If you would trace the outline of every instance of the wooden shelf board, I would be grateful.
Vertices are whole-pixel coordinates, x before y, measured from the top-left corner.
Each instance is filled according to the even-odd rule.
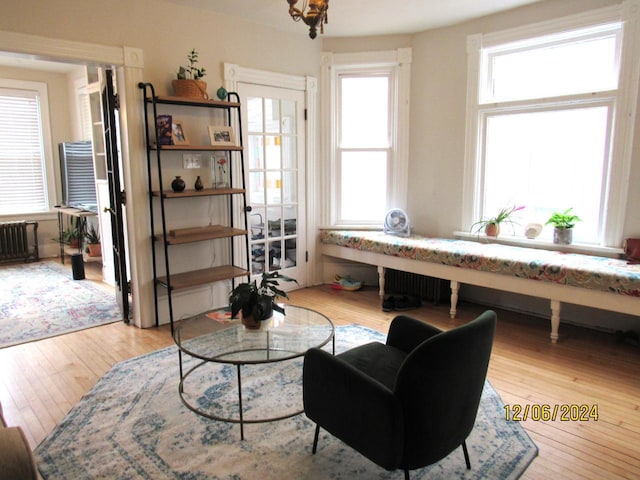
[[[233,228],[226,228],[216,231],[204,231],[196,233],[186,234],[175,236],[167,235],[167,245],[173,245],[197,242],[216,239],[229,238],[234,236],[247,235],[249,231]],[[155,240],[160,241],[163,239],[163,235],[156,235]]]
[[[182,192],[164,191],[162,194],[166,199],[173,198],[182,198],[206,196],[238,194],[243,194],[247,190],[238,188],[206,188],[199,191],[193,189],[185,190]],[[152,195],[156,197],[161,197],[161,192],[159,191],[153,191]]]
[[[200,106],[216,108],[239,108],[241,103],[218,100],[209,100],[194,98],[171,96],[156,96],[156,103],[163,104],[183,105],[190,106]],[[153,102],[150,97],[145,100],[149,103]]]
[[[187,289],[220,281],[248,275],[248,271],[244,269],[230,265],[226,265],[199,270],[171,275],[171,289],[176,290]],[[167,276],[157,277],[157,283],[167,289]]]
[[[177,151],[242,151],[244,147],[236,145],[154,145],[149,146],[152,150]]]

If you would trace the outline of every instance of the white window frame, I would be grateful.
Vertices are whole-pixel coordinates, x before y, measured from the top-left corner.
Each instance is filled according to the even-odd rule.
[[[0,218],[4,221],[10,221],[18,219],[43,219],[47,218],[55,204],[56,190],[54,159],[52,144],[50,116],[47,84],[42,82],[7,79],[0,78],[0,88],[37,92],[40,114],[42,140],[43,168],[45,195],[48,205],[48,210],[40,212],[29,212],[13,214],[0,214]]]
[[[337,54],[324,51],[321,56],[322,69],[321,74],[321,125],[329,126],[322,131],[323,161],[323,197],[329,199],[329,208],[324,208],[321,213],[320,225],[329,228],[337,226],[344,228],[362,228],[381,229],[384,218],[378,224],[362,223],[350,224],[342,223],[339,217],[340,205],[340,172],[338,163],[339,115],[338,81],[340,76],[345,74],[388,73],[391,81],[390,138],[390,153],[388,171],[387,208],[406,208],[407,198],[409,147],[409,106],[412,51],[409,47],[390,51]]]
[[[519,105],[519,101],[481,106],[481,73],[482,49],[526,40],[532,38],[614,22],[623,22],[623,40],[618,88],[617,92],[604,92],[592,95],[593,100],[606,102],[615,97],[614,137],[611,147],[611,165],[609,185],[615,185],[615,188],[605,187],[603,227],[599,245],[592,248],[595,252],[600,248],[617,248],[621,247],[629,184],[633,138],[640,71],[640,35],[639,31],[640,5],[639,0],[628,0],[618,5],[524,27],[487,34],[470,35],[467,39],[468,67],[467,98],[467,115],[463,196],[462,231],[468,232],[472,224],[480,218],[481,212],[483,163],[481,142],[483,123],[486,112],[506,111]],[[510,238],[509,243],[518,243]],[[547,102],[541,98],[540,104]],[[528,240],[527,245],[535,243]]]

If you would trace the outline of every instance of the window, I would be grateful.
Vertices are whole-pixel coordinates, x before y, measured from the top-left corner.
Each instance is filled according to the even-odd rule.
[[[0,215],[18,215],[45,212],[49,211],[50,203],[49,194],[52,189],[48,186],[47,164],[44,152],[51,151],[50,144],[43,128],[43,121],[48,115],[46,93],[46,86],[41,83],[0,80],[0,193]]]
[[[349,226],[381,226],[386,212],[390,207],[404,207],[406,203],[406,182],[408,138],[408,113],[407,109],[410,49],[401,49],[397,51],[359,54],[325,54],[323,78],[323,87],[331,100],[325,124],[333,126],[328,139],[330,163],[327,194],[331,201],[331,209],[325,213],[323,224]]]
[[[622,42],[628,35],[618,9],[606,9],[595,15],[569,19],[553,31],[539,24],[530,30],[538,35],[511,32],[470,38],[469,72],[478,72],[469,78],[467,149],[465,176],[468,194],[464,201],[465,224],[467,228],[477,220],[492,217],[505,206],[526,205],[514,234],[522,236],[526,223],[545,223],[552,213],[570,208],[582,219],[575,227],[574,242],[597,246],[620,246],[621,223],[626,197],[629,159],[622,145],[630,144],[627,105],[635,105],[635,92],[622,88],[626,72],[630,71],[630,47]],[[553,230],[546,227],[539,239],[549,241]],[[627,84],[637,86],[637,80]],[[628,53],[623,56],[623,45]]]

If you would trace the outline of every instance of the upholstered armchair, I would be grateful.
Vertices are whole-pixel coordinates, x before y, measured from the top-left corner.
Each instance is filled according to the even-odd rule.
[[[473,321],[448,331],[443,331],[418,320],[402,315],[395,317],[390,327],[386,343],[374,342],[357,347],[335,356],[321,349],[311,349],[305,354],[303,374],[303,394],[305,413],[316,425],[313,454],[317,449],[320,426],[386,470],[403,469],[407,480],[411,471],[437,462],[462,445],[467,468],[471,468],[465,441],[473,428],[486,376],[496,324],[496,312],[486,311]]]

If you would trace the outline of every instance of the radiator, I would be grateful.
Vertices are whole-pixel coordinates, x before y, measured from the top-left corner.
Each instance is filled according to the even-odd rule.
[[[444,299],[447,294],[447,281],[432,277],[416,274],[409,272],[395,270],[386,268],[385,271],[385,293],[390,294],[397,294],[414,296],[422,299],[436,303]]]
[[[0,261],[10,261],[23,260],[27,262],[31,260],[35,261],[39,260],[37,233],[38,223],[34,221],[20,221],[16,222],[0,222]],[[32,234],[33,242],[30,246],[28,227],[32,227]]]

